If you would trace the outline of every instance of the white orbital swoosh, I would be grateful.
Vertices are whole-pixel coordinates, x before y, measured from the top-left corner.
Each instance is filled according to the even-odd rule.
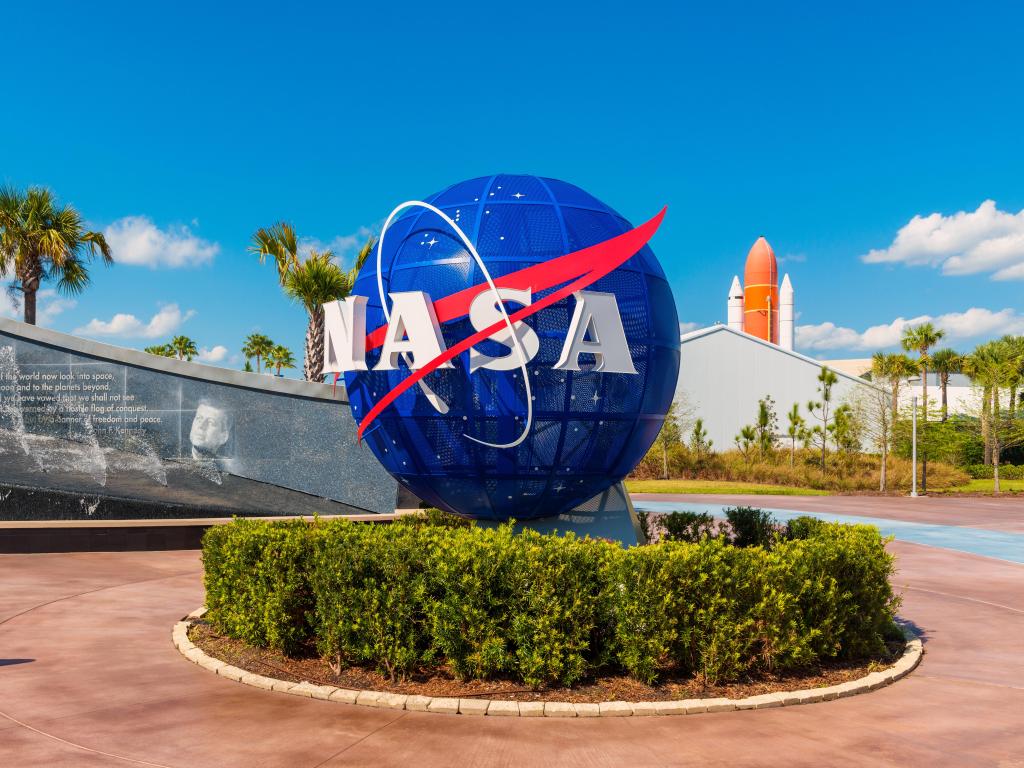
[[[500,310],[512,338],[515,350],[518,355],[526,392],[527,416],[523,431],[517,439],[511,442],[502,444],[491,443],[463,433],[464,437],[481,445],[497,448],[509,448],[516,447],[524,441],[532,428],[532,393],[524,350],[489,271],[472,243],[458,224],[438,208],[426,202],[413,200],[401,203],[393,209],[383,225],[377,247],[376,268],[378,289],[381,304],[386,320],[390,323],[390,315],[385,296],[382,277],[382,248],[386,232],[396,215],[406,208],[419,207],[433,212],[445,222],[459,237],[480,268],[494,296],[496,305]],[[419,383],[433,406],[442,414],[447,413],[448,407],[437,395],[425,387],[422,378]],[[411,361],[406,357],[407,364]],[[439,402],[443,409],[437,406]]]

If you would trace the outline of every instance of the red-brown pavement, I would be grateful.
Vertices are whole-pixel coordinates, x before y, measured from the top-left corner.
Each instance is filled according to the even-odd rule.
[[[171,625],[203,601],[199,555],[194,552],[0,555],[0,766],[112,766],[145,765],[190,768],[210,766],[510,766],[811,766],[1024,766],[1024,566],[896,541],[903,615],[924,633],[926,654],[921,666],[907,678],[879,691],[836,701],[788,708],[675,717],[564,719],[484,718],[369,709],[263,691],[222,679],[182,658],[170,643]],[[833,497],[831,510],[853,515],[842,497]],[[1003,502],[1006,519],[1020,508],[1012,502]],[[797,508],[790,497],[774,506]]]

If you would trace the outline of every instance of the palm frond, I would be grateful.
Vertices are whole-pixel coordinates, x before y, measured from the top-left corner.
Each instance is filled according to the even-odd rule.
[[[66,295],[76,295],[81,294],[91,281],[88,271],[84,264],[77,258],[71,258],[59,264],[53,263],[47,271],[47,279],[57,279],[57,290]]]
[[[284,290],[286,294],[303,305],[311,315],[324,304],[348,296],[352,288],[353,283],[348,273],[344,272],[333,259],[329,251],[320,252],[312,251],[309,257],[287,274],[284,283]]]
[[[260,264],[264,264],[267,258],[273,258],[278,272],[279,282],[284,285],[286,276],[299,262],[297,237],[293,226],[287,222],[281,221],[269,227],[260,228],[253,234],[251,243],[247,250],[258,255]]]

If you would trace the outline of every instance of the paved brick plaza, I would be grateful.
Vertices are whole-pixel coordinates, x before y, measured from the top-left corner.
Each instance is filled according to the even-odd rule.
[[[197,552],[0,556],[0,766],[109,766],[142,765],[190,768],[209,766],[483,766],[856,765],[1024,765],[1024,740],[1020,714],[1024,709],[1024,565],[898,541],[890,546],[899,558],[897,584],[904,596],[903,614],[924,633],[926,657],[909,678],[870,694],[809,706],[684,717],[575,720],[478,718],[368,709],[266,692],[223,680],[183,659],[171,644],[170,626],[204,600]],[[1013,533],[1024,532],[1024,500],[840,497],[744,499],[746,503],[980,528]]]

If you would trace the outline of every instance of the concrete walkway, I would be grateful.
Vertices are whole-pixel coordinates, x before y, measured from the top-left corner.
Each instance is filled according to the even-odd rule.
[[[0,556],[0,766],[163,766],[168,768],[366,766],[734,766],[775,765],[798,766],[1024,766],[1024,653],[1024,566],[900,541],[891,545],[900,562],[897,582],[904,595],[903,615],[914,622],[925,638],[926,659],[910,677],[875,693],[808,706],[681,717],[567,720],[483,718],[375,710],[289,696],[245,687],[215,676],[181,658],[170,643],[171,624],[203,601],[199,554],[186,552]],[[850,514],[843,497],[824,499],[835,513]],[[1006,502],[1005,518],[1019,513],[1019,502]],[[792,506],[789,499],[774,498],[769,506]]]

